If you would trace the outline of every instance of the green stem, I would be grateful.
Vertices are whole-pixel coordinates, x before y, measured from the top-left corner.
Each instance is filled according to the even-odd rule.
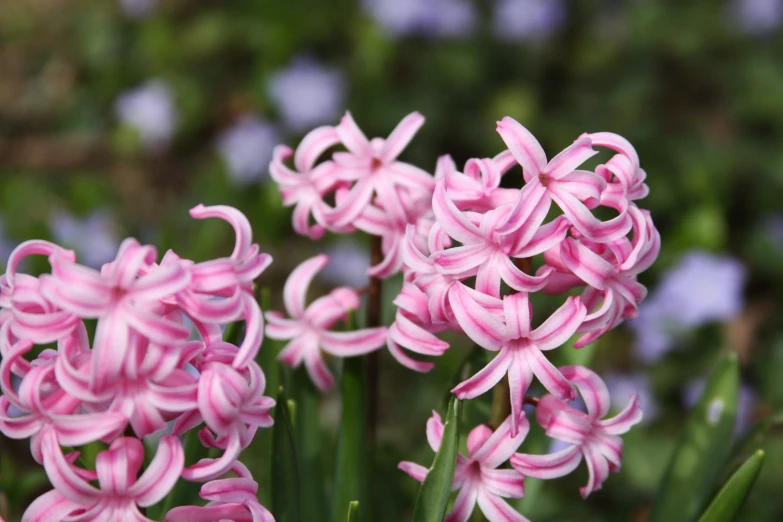
[[[369,409],[367,419],[367,437],[369,446],[373,447],[376,434],[377,420],[379,367],[378,362],[379,352],[375,351],[369,354],[366,360],[366,374]],[[382,284],[382,280],[374,276],[370,278],[368,290],[368,303],[366,321],[366,328],[381,326]],[[383,259],[381,236],[371,236],[371,265],[379,264]]]
[[[493,397],[489,422],[490,426],[495,430],[506,419],[511,412],[510,391],[508,379],[505,377],[493,388]]]

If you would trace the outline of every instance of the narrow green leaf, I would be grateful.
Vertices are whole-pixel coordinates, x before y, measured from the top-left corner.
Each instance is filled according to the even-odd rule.
[[[729,480],[732,473],[735,470],[754,454],[758,449],[763,446],[772,439],[780,437],[783,426],[783,413],[779,412],[770,416],[754,425],[742,439],[735,444],[732,450],[730,460],[722,475],[721,484]]]
[[[275,423],[273,429],[272,487],[272,495],[271,510],[277,522],[301,522],[300,509],[300,497],[299,466],[294,439],[294,432],[289,415],[288,402],[281,386],[278,395],[275,410]]]
[[[744,502],[750,492],[763,464],[764,454],[763,450],[757,450],[731,477],[716,496],[698,522],[731,522],[737,519]]]
[[[739,374],[737,356],[732,352],[721,361],[708,379],[703,392],[684,428],[661,484],[650,518],[650,522],[693,522],[704,508],[718,475],[725,464],[730,452],[737,408],[739,387]]]
[[[360,501],[351,501],[349,504],[347,522],[359,522],[360,518],[359,517],[359,509]]]
[[[344,359],[341,386],[342,407],[335,467],[335,483],[332,520],[338,522],[342,520],[351,501],[356,498],[365,506],[365,488],[367,481],[367,471],[366,466],[368,457],[366,443],[366,381],[363,358],[354,357]]]
[[[459,445],[459,423],[462,407],[462,402],[453,397],[449,403],[441,445],[434,459],[433,464],[419,490],[418,497],[414,508],[412,522],[442,522],[446,512],[454,476]]]
[[[324,456],[325,451],[324,436],[320,422],[321,392],[313,385],[305,368],[301,367],[292,372],[294,405],[292,418],[298,459],[300,463],[300,490],[301,498],[306,500],[301,507],[301,516],[303,520],[323,520],[328,512],[327,498],[325,489]]]

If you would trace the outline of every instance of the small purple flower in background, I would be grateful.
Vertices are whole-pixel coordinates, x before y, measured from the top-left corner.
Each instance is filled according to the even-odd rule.
[[[285,69],[275,72],[269,80],[267,86],[267,92],[278,108],[283,121],[289,129],[298,132],[335,120],[344,111],[346,83],[344,76],[338,69],[327,67],[308,57],[298,57]]]
[[[634,349],[638,357],[645,362],[654,362],[663,357],[673,346],[675,339],[675,330],[682,330],[668,318],[664,312],[664,308],[651,298],[639,305],[639,315],[635,320],[628,323],[635,335]]]
[[[744,306],[743,291],[747,271],[739,261],[731,257],[715,255],[699,251],[692,251],[683,255],[680,262],[665,275],[657,288],[639,309],[639,316],[630,325],[637,337],[636,352],[644,361],[654,361],[671,348],[678,335],[684,331],[712,321],[727,321],[737,316]]]
[[[612,404],[626,404],[635,393],[638,396],[639,404],[644,414],[642,420],[642,424],[648,423],[654,420],[659,414],[659,407],[654,395],[649,378],[645,374],[639,373],[624,374],[614,373],[610,373],[605,376],[604,380],[608,388]]]
[[[157,0],[120,0],[120,6],[126,15],[132,18],[139,19],[147,16],[152,13],[157,4]]]
[[[395,37],[400,37],[412,34],[443,37],[461,37],[470,35],[475,28],[477,16],[473,4],[468,0],[430,0],[426,1],[416,0],[363,0],[364,7],[367,12],[386,33]]]
[[[777,28],[783,21],[783,0],[733,0],[728,7],[729,24],[737,26],[746,33],[757,34],[765,34],[770,32]]]
[[[741,384],[739,392],[737,414],[735,424],[735,433],[740,434],[746,431],[750,426],[753,419],[753,411],[756,400],[756,395],[753,389],[749,385]],[[693,408],[698,400],[704,388],[705,382],[705,378],[700,378],[687,383],[683,389],[682,394],[682,399],[685,406],[689,409]]]
[[[564,24],[567,15],[565,6],[561,0],[496,0],[493,23],[495,32],[500,38],[510,40],[523,40],[536,41],[544,39],[557,30]]]
[[[319,279],[332,285],[347,286],[358,288],[366,286],[369,280],[367,272],[370,266],[370,261],[367,249],[350,240],[342,240],[328,246],[324,251],[329,257],[331,261],[319,274]]]
[[[106,210],[96,210],[84,218],[80,219],[67,212],[58,210],[50,217],[49,224],[53,236],[57,242],[72,248],[77,252],[78,257],[83,264],[93,268],[100,268],[103,264],[113,260],[119,246],[119,241],[114,221]]]
[[[266,176],[274,147],[279,140],[278,131],[272,124],[254,115],[243,115],[235,125],[221,132],[217,141],[217,149],[226,164],[231,181],[238,185],[246,185],[254,182]]]
[[[134,89],[127,91],[119,96],[115,103],[115,111],[118,117],[123,124],[134,128],[138,131],[144,147],[153,151],[159,151],[167,146],[174,132],[178,116],[171,89],[162,80],[152,80]]]

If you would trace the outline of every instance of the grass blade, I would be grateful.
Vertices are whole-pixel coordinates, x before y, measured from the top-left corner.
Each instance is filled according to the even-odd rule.
[[[288,402],[282,388],[280,388],[275,409],[275,423],[273,429],[272,484],[272,495],[271,510],[277,522],[301,522],[300,507],[300,497],[299,466],[294,439],[294,433],[289,412]]]
[[[367,471],[366,466],[368,458],[366,443],[366,395],[366,382],[363,358],[355,357],[344,359],[341,383],[342,407],[335,470],[335,484],[332,520],[336,522],[343,520],[350,503],[356,498],[365,506],[365,486],[367,482]]]
[[[412,518],[413,522],[442,522],[446,512],[454,476],[459,446],[459,423],[462,407],[462,402],[453,397],[449,403],[441,446],[434,459],[433,464],[422,484],[419,491]]]
[[[757,450],[731,477],[726,483],[698,522],[732,522],[737,519],[743,504],[751,490],[763,464],[764,454],[763,450]]]
[[[650,517],[650,522],[692,522],[702,512],[716,480],[730,453],[738,403],[739,375],[737,356],[732,352],[721,361],[708,379],[703,392],[687,422],[660,486],[657,498]]]

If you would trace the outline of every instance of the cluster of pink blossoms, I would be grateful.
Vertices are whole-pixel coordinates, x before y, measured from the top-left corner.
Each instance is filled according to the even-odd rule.
[[[512,414],[494,434],[488,426],[479,426],[468,436],[469,458],[460,457],[454,487],[461,490],[448,522],[465,522],[477,503],[491,522],[525,520],[500,497],[522,497],[524,477],[555,478],[572,472],[584,457],[590,477],[582,496],[600,488],[603,481],[620,467],[622,442],[619,436],[642,418],[635,396],[617,417],[605,419],[610,405],[606,386],[596,374],[584,367],[555,367],[543,353],[561,346],[577,333],[576,348],[585,347],[625,320],[634,318],[646,291],[636,276],[650,266],[658,255],[661,240],[648,212],[636,204],[649,193],[636,151],[626,139],[611,133],[584,134],[550,161],[530,131],[508,116],[496,128],[507,148],[492,158],[469,159],[461,173],[449,155],[439,158],[434,175],[397,159],[425,120],[417,112],[405,117],[387,139],[367,139],[348,113],[336,127],[322,126],[308,134],[295,151],[279,145],[269,168],[287,206],[295,206],[292,225],[298,233],[319,240],[327,230],[341,235],[359,230],[382,239],[383,262],[370,268],[369,274],[383,279],[402,272],[405,284],[394,302],[398,309],[394,323],[386,330],[378,328],[339,341],[323,331],[334,323],[332,316],[316,321],[326,303],[319,300],[304,311],[300,290],[326,261],[324,256],[306,261],[288,280],[287,293],[298,297],[286,300],[293,322],[268,313],[267,335],[291,340],[282,357],[287,364],[298,365],[303,359],[313,380],[322,390],[331,385],[331,377],[321,358],[321,350],[339,356],[362,354],[385,345],[400,363],[416,371],[428,372],[434,364],[412,358],[405,350],[424,356],[441,356],[450,346],[435,335],[448,329],[464,333],[479,346],[496,354],[486,367],[451,391],[461,399],[473,399],[508,378]],[[521,405],[535,378],[548,393],[538,401],[536,418],[549,436],[571,446],[550,455],[515,454],[529,426]],[[569,294],[553,314],[534,328],[531,294],[539,291],[552,296]],[[335,316],[343,314],[349,302],[338,289],[329,296]],[[598,152],[594,146],[610,151],[609,160],[591,169],[579,168]],[[427,436],[433,449],[439,446],[440,421],[436,415],[428,424]],[[405,462],[400,467],[421,481],[428,470]],[[522,188],[512,188],[515,179],[503,179],[521,165]],[[586,406],[586,413],[569,403],[577,399],[578,389]],[[598,208],[614,217],[603,221],[594,214]],[[346,149],[321,158],[337,145]],[[512,469],[496,470],[509,459]],[[284,163],[293,155],[293,169]]]
[[[244,215],[232,207],[199,205],[190,211],[194,219],[221,218],[232,225],[237,235],[232,256],[196,263],[169,252],[158,262],[156,249],[126,238],[115,259],[99,271],[77,264],[74,253],[44,241],[27,241],[12,252],[6,274],[0,277],[0,432],[14,439],[29,439],[33,458],[44,467],[54,489],[35,500],[24,513],[23,521],[148,521],[140,509],[159,503],[180,479],[202,483],[201,496],[211,502],[204,507],[186,506],[171,509],[165,520],[251,520],[255,522],[273,522],[273,516],[256,500],[257,485],[237,458],[259,429],[273,424],[269,411],[276,401],[264,395],[265,376],[254,360],[262,344],[264,324],[261,310],[252,292],[252,283],[272,261],[252,241],[250,225]],[[203,446],[222,450],[222,455],[186,466],[180,435],[195,428]],[[99,441],[109,446],[98,454],[94,471],[77,465],[79,453],[69,449]],[[52,272],[36,277],[17,272],[21,261],[31,255],[47,256]],[[223,341],[221,325],[244,320],[246,333],[240,347]],[[161,435],[155,456],[140,475],[144,457],[143,437]],[[91,343],[88,334],[88,324],[96,329]]]

